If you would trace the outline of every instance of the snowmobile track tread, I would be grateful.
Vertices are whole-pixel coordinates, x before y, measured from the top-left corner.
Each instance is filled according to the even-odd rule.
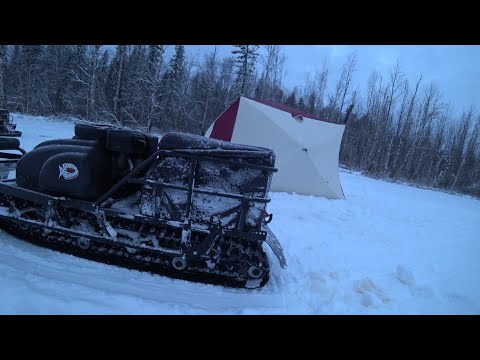
[[[133,257],[127,257],[123,255],[118,255],[117,252],[108,255],[108,251],[103,252],[82,249],[70,243],[59,241],[50,241],[41,236],[32,236],[32,232],[24,232],[19,228],[3,221],[2,230],[17,238],[19,238],[32,244],[61,253],[71,255],[88,260],[115,266],[126,269],[147,272],[154,275],[166,276],[170,278],[206,284],[235,288],[246,288],[246,281],[243,280],[239,281],[228,277],[210,273],[178,271],[166,266],[162,266],[154,262],[140,261]],[[263,287],[269,281],[269,274],[267,271],[257,288]],[[98,248],[105,247],[104,244],[98,244]],[[126,249],[122,252],[126,253]]]

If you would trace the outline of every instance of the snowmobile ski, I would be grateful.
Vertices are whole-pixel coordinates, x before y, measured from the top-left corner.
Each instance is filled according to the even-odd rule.
[[[265,241],[269,246],[272,250],[273,252],[276,256],[282,268],[286,268],[287,264],[286,259],[284,255],[282,247],[280,243],[275,235],[271,230],[268,225],[264,224],[262,228],[266,233],[266,237]]]

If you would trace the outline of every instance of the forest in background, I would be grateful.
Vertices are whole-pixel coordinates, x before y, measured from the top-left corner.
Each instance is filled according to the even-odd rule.
[[[106,122],[147,131],[182,131],[203,135],[212,122],[234,101],[241,95],[276,101],[302,110],[314,115],[342,122],[348,107],[354,105],[352,113],[346,127],[340,154],[340,163],[347,168],[378,178],[404,182],[477,196],[480,196],[480,115],[473,108],[467,109],[457,119],[452,113],[452,107],[436,85],[424,81],[420,76],[415,83],[410,83],[402,66],[398,63],[386,73],[371,72],[364,94],[353,81],[358,60],[356,53],[346,56],[339,78],[331,79],[325,60],[319,63],[317,71],[306,79],[303,85],[290,89],[283,84],[287,58],[280,45],[265,45],[261,57],[259,45],[236,45],[229,56],[220,56],[215,49],[203,57],[187,56],[183,45],[118,45],[113,52],[100,45],[0,45],[0,108],[31,115],[75,117],[93,122]],[[174,47],[173,56],[166,57],[166,47]]]

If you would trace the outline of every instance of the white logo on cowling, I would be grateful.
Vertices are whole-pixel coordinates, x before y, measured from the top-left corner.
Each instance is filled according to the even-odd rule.
[[[61,165],[59,165],[59,178],[63,177],[66,180],[72,180],[76,178],[79,174],[78,168],[73,164],[71,163],[64,163]]]

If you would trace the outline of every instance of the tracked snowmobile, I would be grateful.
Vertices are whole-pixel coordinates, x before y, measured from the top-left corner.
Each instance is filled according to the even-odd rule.
[[[21,131],[16,130],[17,125],[13,123],[13,119],[8,110],[4,109],[0,109],[0,136],[19,137],[23,134],[22,133]]]
[[[275,153],[268,149],[236,144],[183,133],[169,133],[160,138],[149,134],[115,127],[76,124],[74,138],[45,141],[26,154],[21,148],[18,139],[0,138],[0,157],[5,164],[16,167],[16,177],[10,176],[0,180],[0,227],[16,236],[52,249],[97,261],[189,280],[234,287],[255,288],[264,286],[269,280],[270,265],[263,244],[269,245],[283,267],[287,266],[281,246],[267,225],[273,218],[266,210],[271,179],[275,171]]]

